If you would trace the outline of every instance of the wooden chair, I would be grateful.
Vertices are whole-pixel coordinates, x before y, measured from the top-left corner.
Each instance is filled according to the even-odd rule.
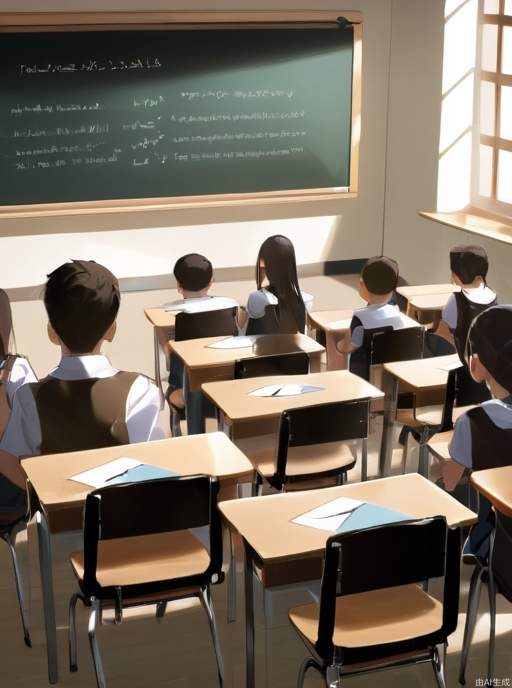
[[[168,600],[198,596],[208,616],[217,661],[219,685],[223,686],[223,665],[209,585],[222,582],[222,528],[217,506],[218,480],[207,476],[178,477],[105,487],[94,491],[87,496],[84,520],[84,550],[71,553],[70,562],[81,591],[70,599],[70,671],[77,671],[75,611],[78,598],[89,608],[89,637],[98,688],[104,688],[106,684],[96,637],[96,626],[105,607],[115,608],[115,623],[121,623],[124,607],[157,604],[157,618],[163,617]],[[189,529],[209,526],[209,553]]]
[[[263,356],[259,356],[251,359],[240,359],[235,362],[235,370],[234,379],[240,379],[277,375],[291,375],[308,374],[310,361],[307,353],[303,352],[292,352],[294,353]]]
[[[199,338],[221,336],[232,336],[237,334],[237,307],[193,313],[180,312],[176,315],[175,326],[175,341],[182,341]],[[182,436],[180,422],[186,418],[186,410],[177,407],[169,403],[170,413],[171,432],[173,436]],[[200,392],[185,393],[186,402],[191,400],[196,407],[203,407],[204,414],[209,416],[215,413],[202,397]],[[185,391],[187,386],[183,385]]]
[[[432,663],[438,688],[445,688],[444,668],[447,639],[457,626],[460,566],[460,530],[449,530],[443,516],[419,520],[413,520],[334,535],[327,542],[319,602],[293,608],[289,613],[290,621],[312,656],[301,665],[297,686],[301,688],[307,671],[312,667],[325,677],[329,688],[341,688],[342,678],[372,670],[423,662]],[[430,596],[423,586],[431,578],[445,577],[442,601]]]
[[[14,513],[10,515],[4,511],[0,516],[0,539],[4,541],[9,547],[13,569],[20,613],[25,643],[28,647],[32,647],[27,618],[25,614],[24,605],[25,605],[20,571],[15,548],[17,534],[26,528],[26,516]]]
[[[263,316],[259,318],[249,318],[246,330],[246,335],[255,335],[292,334],[296,334],[298,330],[295,323],[289,322],[278,318],[278,307],[275,305],[267,305]]]
[[[253,453],[249,457],[255,467],[252,494],[257,496],[264,480],[276,489],[284,491],[288,484],[307,481],[323,477],[337,476],[339,485],[346,479],[346,473],[355,465],[356,460],[346,443],[351,440],[360,439],[362,444],[362,480],[366,479],[367,467],[367,448],[369,400],[349,402],[341,402],[311,406],[284,411],[281,416],[276,449],[268,448]]]

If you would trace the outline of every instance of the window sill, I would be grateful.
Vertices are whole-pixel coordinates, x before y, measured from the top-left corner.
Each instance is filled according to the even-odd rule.
[[[426,212],[420,212],[419,215],[429,220],[457,229],[474,234],[499,241],[508,244],[512,244],[512,218],[501,217],[473,207],[469,207],[460,211],[448,213]]]

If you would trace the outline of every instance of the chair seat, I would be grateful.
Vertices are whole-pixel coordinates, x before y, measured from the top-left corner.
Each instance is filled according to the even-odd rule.
[[[435,410],[423,413],[417,414],[416,419],[423,425],[440,425],[442,420],[442,409],[439,411]],[[474,407],[474,405],[470,405],[469,406],[453,407],[452,419],[454,423],[460,416],[461,416]]]
[[[421,589],[420,585],[412,584],[351,595],[337,598],[335,626],[333,640],[335,646],[346,648],[358,648],[403,641],[432,633],[440,629],[443,622],[443,605]],[[290,609],[289,616],[292,623],[302,636],[312,644],[316,643],[318,635],[319,606],[316,602]]]
[[[127,586],[202,574],[207,569],[210,560],[208,552],[189,530],[166,533],[99,541],[98,548],[97,581],[102,587],[117,586]],[[82,551],[75,551],[70,556],[70,562],[76,576],[81,582],[84,574],[84,556]]]
[[[343,469],[353,464],[355,460],[347,444],[340,442],[331,442],[329,443],[292,447],[288,449],[286,473],[289,477],[324,473]],[[265,477],[271,477],[275,472],[275,448],[268,447],[249,454],[249,458],[259,474]]]

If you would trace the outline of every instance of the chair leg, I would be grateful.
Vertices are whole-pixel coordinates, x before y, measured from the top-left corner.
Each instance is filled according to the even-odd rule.
[[[230,556],[228,575],[227,588],[227,594],[228,598],[227,603],[227,622],[232,623],[236,621],[237,603],[237,582],[235,540],[234,534],[231,529],[229,532]]]
[[[488,573],[488,591],[490,615],[490,629],[488,655],[488,678],[492,685],[494,678],[495,641],[496,611],[496,587],[492,568],[492,564],[494,548],[495,535],[496,531],[494,529],[490,538],[489,564]]]
[[[15,547],[15,540],[12,539],[10,534],[3,536],[9,547],[13,568],[14,575],[20,613],[24,636],[24,642],[28,647],[32,647],[28,624],[25,613],[23,587]]]
[[[208,585],[207,587],[201,590],[201,601],[206,612],[208,619],[216,657],[218,673],[219,687],[223,688],[224,680],[224,670],[222,654],[219,640],[214,611],[211,598],[210,589]]]
[[[303,688],[303,686],[306,674],[309,669],[315,666],[314,659],[309,658],[304,660],[300,667],[297,682],[297,688]]]
[[[167,601],[162,601],[157,603],[156,608],[156,619],[160,622],[164,617],[166,612],[167,606]]]
[[[326,684],[327,688],[342,688],[341,669],[339,665],[335,664],[327,667],[326,672]]]
[[[77,648],[76,625],[76,605],[79,598],[79,594],[75,594],[70,598],[69,609],[69,668],[70,672],[75,672],[78,670],[77,659]]]
[[[407,460],[409,440],[409,432],[407,432],[405,436],[404,442],[402,450],[401,467],[401,474],[405,474],[407,465]]]
[[[251,496],[254,497],[259,496],[260,493],[261,479],[259,475],[256,471],[254,471],[251,488]]]
[[[434,648],[433,665],[434,672],[438,688],[446,688],[445,673],[445,668],[446,650],[447,646],[445,642],[445,644],[441,644]]]
[[[368,442],[367,438],[363,438],[362,441],[361,465],[361,481],[363,482],[367,480],[368,474],[367,464],[368,460]]]
[[[170,419],[171,431],[172,437],[178,437],[182,436],[182,434],[179,414],[173,409],[171,405],[169,405],[170,411]]]
[[[459,683],[465,686],[465,672],[476,621],[479,604],[482,578],[485,569],[481,566],[476,566],[473,572],[470,584],[466,621],[461,656],[461,662],[459,672]]]
[[[340,486],[344,485],[346,481],[346,474],[345,470],[337,475],[336,482],[337,485]]]
[[[97,688],[106,688],[106,683],[96,636],[96,631],[99,609],[101,602],[93,598],[91,601],[91,607],[89,619],[88,631],[89,641],[95,669]]]

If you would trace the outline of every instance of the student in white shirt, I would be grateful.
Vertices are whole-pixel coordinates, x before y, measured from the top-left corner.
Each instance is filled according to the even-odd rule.
[[[266,239],[260,247],[256,263],[256,280],[257,290],[249,295],[247,306],[240,314],[239,325],[248,334],[304,333],[306,328],[306,312],[313,309],[313,296],[301,290],[299,285],[294,247],[292,243],[286,236],[275,235]]]
[[[362,376],[367,378],[368,360],[368,352],[364,350],[363,346],[365,331],[385,327],[390,327],[394,330],[420,326],[417,322],[401,313],[397,305],[391,303],[392,298],[398,282],[399,272],[397,261],[384,256],[378,256],[369,259],[364,266],[360,275],[359,294],[368,303],[366,307],[354,311],[350,329],[350,336],[346,337],[338,343],[337,347],[340,353],[351,354],[350,361],[350,370]]]
[[[61,362],[42,381],[22,386],[15,395],[12,412],[0,444],[0,471],[23,489],[24,485],[23,474],[19,468],[19,480],[13,473],[14,457],[82,450],[159,439],[164,436],[158,425],[160,399],[157,387],[143,375],[116,370],[101,353],[103,341],[112,341],[116,330],[116,319],[120,303],[118,280],[104,267],[92,261],[72,261],[61,266],[50,274],[45,288],[44,301],[49,320],[48,333],[50,340],[61,348]],[[4,492],[12,491],[9,481],[0,475],[0,504],[4,503]]]
[[[213,269],[212,264],[206,257],[192,252],[179,258],[174,267],[174,274],[177,285],[177,289],[183,298],[166,305],[164,310],[178,312],[195,313],[239,307],[238,302],[234,299],[227,297],[212,296],[208,294],[213,282]],[[169,386],[166,395],[168,402],[178,410],[184,409],[185,405],[183,390],[183,366],[179,358],[171,355],[170,366]]]

